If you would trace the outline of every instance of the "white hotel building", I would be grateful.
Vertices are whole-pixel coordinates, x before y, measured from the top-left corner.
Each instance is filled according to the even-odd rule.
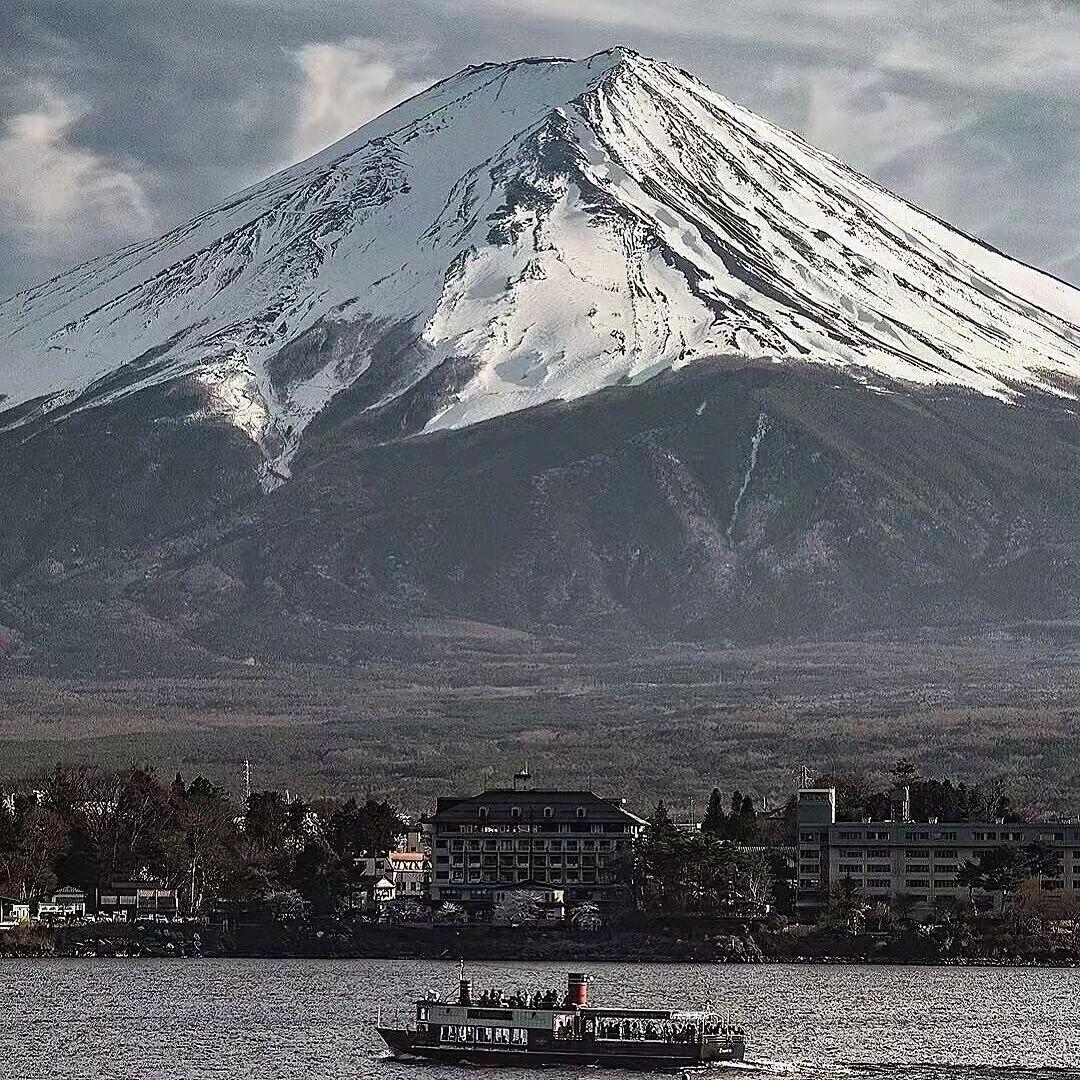
[[[967,899],[969,890],[956,882],[959,868],[990,848],[1042,843],[1062,853],[1062,876],[1039,882],[1045,891],[1064,891],[1080,898],[1080,822],[1019,824],[1000,821],[957,823],[910,820],[907,788],[898,791],[890,821],[836,821],[836,789],[801,789],[798,794],[798,878],[797,907],[801,914],[812,915],[828,906],[830,890],[839,880],[850,879],[867,899],[890,902],[905,894],[914,903],[927,904],[939,898]]]

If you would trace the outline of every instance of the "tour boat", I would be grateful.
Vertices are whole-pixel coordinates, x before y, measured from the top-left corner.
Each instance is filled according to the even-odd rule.
[[[745,1035],[714,1011],[685,1009],[596,1008],[587,1003],[587,976],[574,972],[568,976],[566,994],[551,990],[529,993],[492,990],[474,996],[470,979],[461,977],[456,1000],[443,1001],[436,993],[415,1003],[415,1019],[404,1028],[383,1027],[380,1014],[377,1030],[395,1057],[428,1059],[441,1062],[517,1066],[592,1065],[660,1071],[671,1071],[718,1062],[744,1060]]]

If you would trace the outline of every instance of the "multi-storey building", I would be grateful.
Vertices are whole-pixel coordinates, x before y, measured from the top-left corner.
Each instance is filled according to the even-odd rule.
[[[564,891],[568,908],[587,900],[604,906],[623,899],[617,865],[629,852],[630,844],[647,822],[626,810],[621,800],[607,799],[588,791],[550,791],[495,789],[469,797],[439,798],[434,815],[428,821],[432,841],[433,873],[431,896],[434,902],[451,901],[473,908],[493,904],[509,884],[552,885]]]
[[[836,789],[802,789],[798,794],[798,911],[810,915],[827,907],[832,886],[847,878],[868,898],[891,902],[904,895],[912,904],[928,904],[939,898],[965,899],[970,891],[956,881],[959,868],[986,850],[1003,846],[1045,845],[1061,853],[1062,876],[1038,882],[1045,891],[1069,891],[1080,897],[1080,823],[1007,823],[1003,821],[958,823],[910,820],[908,790],[898,788],[890,821],[836,821]]]

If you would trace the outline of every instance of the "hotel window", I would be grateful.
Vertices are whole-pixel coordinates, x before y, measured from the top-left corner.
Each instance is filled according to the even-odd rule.
[[[489,813],[487,806],[479,806],[477,812],[480,820],[487,820]]]
[[[546,806],[543,810],[543,816],[545,820],[551,820],[554,816],[554,808],[550,806]]]
[[[511,817],[514,821],[521,819],[521,808],[514,805],[511,809]]]
[[[580,806],[576,808],[575,815],[578,820],[583,820],[586,816],[586,808]]]
[[[905,886],[908,888],[929,888],[929,879],[909,879],[905,881]]]
[[[888,888],[890,883],[888,879],[869,879],[866,883],[868,888]]]

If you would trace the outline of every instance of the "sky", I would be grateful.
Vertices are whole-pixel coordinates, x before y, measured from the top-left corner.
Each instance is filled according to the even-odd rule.
[[[722,93],[802,135],[918,205],[1015,256],[1080,285],[1080,0],[380,0],[16,0],[0,4],[0,296],[17,291],[97,254],[164,231],[231,193],[321,148],[413,93],[468,64],[530,56],[584,56],[622,43],[685,68]]]

